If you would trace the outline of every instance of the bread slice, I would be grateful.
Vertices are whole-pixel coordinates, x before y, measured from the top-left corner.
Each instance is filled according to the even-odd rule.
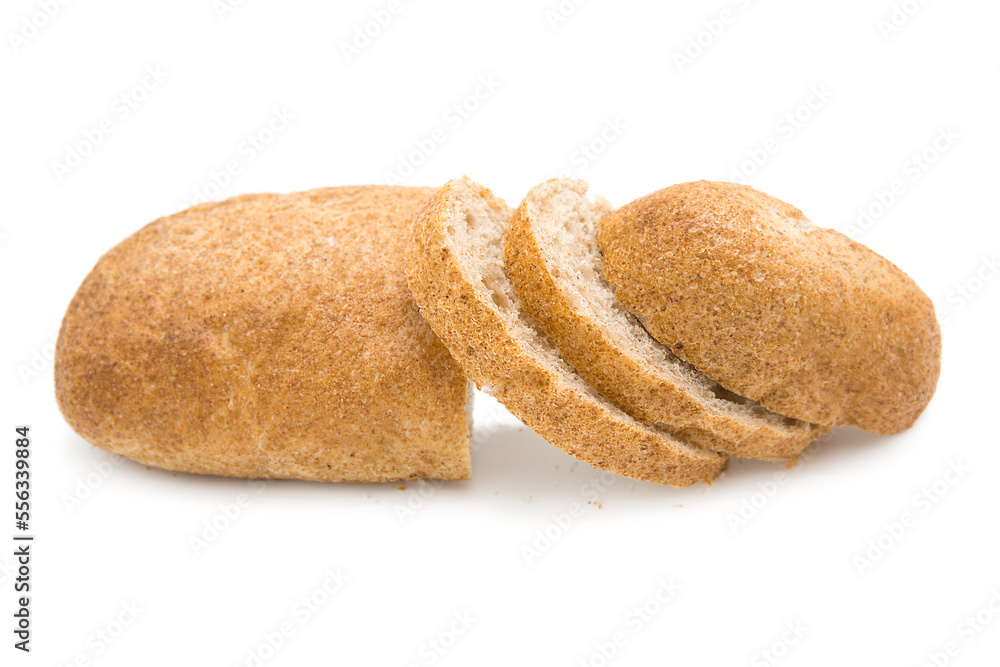
[[[758,401],[780,414],[832,426],[851,424],[879,434],[891,434],[910,427],[932,398],[940,371],[941,335],[933,303],[907,274],[875,252],[834,230],[814,226],[798,208],[744,185],[701,181],[672,186],[641,198],[609,214],[601,222],[598,236],[604,259],[604,273],[622,304],[639,317],[651,335],[729,390]]]
[[[636,419],[663,424],[681,437],[734,456],[768,460],[793,461],[800,452],[829,429],[802,421],[787,419],[750,401],[724,392],[719,385],[681,361],[666,347],[651,338],[639,322],[616,301],[613,290],[603,277],[602,260],[596,237],[598,222],[613,209],[605,199],[589,200],[585,181],[555,178],[532,189],[513,215],[504,239],[507,271],[524,309],[555,344],[564,358],[593,387]]]
[[[100,447],[148,465],[179,471],[237,477],[369,482],[422,478],[467,479],[470,475],[468,403],[471,387],[457,364],[421,316],[408,290],[401,260],[411,216],[435,189],[362,186],[323,189],[288,195],[248,195],[196,207],[153,222],[107,253],[83,282],[66,313],[58,340],[55,364],[56,396],[66,420],[83,438]]]
[[[660,429],[640,424],[600,396],[569,368],[552,346],[521,311],[519,300],[505,272],[502,241],[511,210],[487,189],[467,179],[451,181],[426,203],[413,220],[412,239],[405,258],[410,289],[428,322],[475,383],[497,398],[516,416],[552,444],[590,464],[627,477],[677,486],[712,480],[725,468],[726,457],[691,446]]]

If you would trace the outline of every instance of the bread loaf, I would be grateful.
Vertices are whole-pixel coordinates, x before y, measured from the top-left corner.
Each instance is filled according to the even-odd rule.
[[[434,189],[363,186],[322,189],[288,195],[249,195],[195,207],[151,223],[107,253],[83,282],[67,311],[57,342],[55,373],[57,401],[67,421],[86,441],[148,465],[179,471],[239,477],[368,482],[422,478],[465,479],[470,475],[468,404],[470,387],[460,368],[422,318],[407,288],[402,259],[410,217]]]

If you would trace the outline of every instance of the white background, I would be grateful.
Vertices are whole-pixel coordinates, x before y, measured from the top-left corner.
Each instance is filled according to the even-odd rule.
[[[31,0],[7,0],[2,11],[0,259],[3,317],[1,539],[10,545],[14,425],[32,425],[34,474],[33,653],[12,650],[12,548],[1,548],[3,664],[247,665],[284,622],[294,631],[276,652],[263,648],[263,665],[556,664],[573,665],[922,665],[954,640],[953,657],[937,656],[938,664],[993,665],[1000,654],[1000,609],[996,405],[998,284],[989,267],[1000,247],[996,207],[1000,57],[997,2],[908,2],[891,33],[892,1],[586,2],[554,25],[549,3],[404,2],[385,28],[349,60],[343,49],[387,2],[246,2],[221,16],[214,2],[69,2],[46,20]],[[333,485],[277,481],[260,493],[244,481],[171,474],[127,462],[117,466],[73,433],[56,410],[52,386],[52,340],[75,289],[102,253],[147,222],[187,206],[206,185],[213,196],[384,181],[438,128],[443,139],[404,183],[431,186],[466,173],[516,204],[532,185],[565,171],[618,204],[676,182],[738,178],[800,207],[815,223],[848,231],[905,269],[938,304],[944,324],[944,365],[936,398],[914,428],[889,439],[841,429],[777,484],[773,465],[734,461],[722,480],[681,490],[605,477],[564,455],[484,401],[477,410],[479,441],[471,481],[444,485]],[[251,500],[197,556],[190,541],[244,493]],[[112,131],[69,173],[55,166],[107,117]],[[265,128],[277,108],[295,117],[250,159],[247,137]],[[316,592],[337,568],[349,578],[335,594]],[[230,160],[240,169],[223,188],[209,186]],[[116,621],[133,602],[142,610],[120,634]],[[663,579],[680,587],[669,601],[656,601]],[[898,180],[895,200],[879,210],[879,195]],[[625,641],[608,660],[600,651],[616,635]],[[305,617],[300,598],[328,598]],[[450,109],[478,92],[466,118]],[[914,520],[894,537],[887,531],[908,513]],[[982,610],[980,631],[964,620]],[[876,213],[858,225],[859,207]],[[935,487],[934,502],[916,496]],[[108,646],[97,632],[117,634]]]

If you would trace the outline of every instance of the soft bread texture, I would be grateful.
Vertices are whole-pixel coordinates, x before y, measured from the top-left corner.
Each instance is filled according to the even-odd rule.
[[[566,361],[593,387],[636,419],[659,423],[678,435],[699,444],[734,456],[770,460],[793,461],[809,444],[829,429],[782,417],[748,401],[726,398],[718,385],[677,358],[669,349],[652,339],[639,323],[616,300],[612,289],[603,276],[602,260],[595,235],[599,221],[613,209],[605,199],[589,200],[585,181],[555,178],[534,188],[512,215],[505,237],[505,258],[507,270],[523,308],[555,344]]]
[[[726,457],[687,445],[666,432],[640,424],[602,398],[568,367],[550,344],[521,312],[519,302],[504,269],[502,239],[511,210],[487,189],[467,179],[451,181],[423,206],[413,221],[413,238],[405,256],[410,288],[425,318],[475,383],[493,395],[516,416],[555,446],[590,464],[627,477],[678,486],[714,479],[725,467]]]
[[[729,390],[758,401],[774,412],[825,425],[853,424],[878,434],[891,434],[911,426],[934,394],[940,368],[941,337],[932,302],[909,276],[877,253],[833,230],[815,227],[797,208],[747,186],[701,181],[674,186],[641,198],[611,213],[600,224],[598,236],[604,259],[604,272],[618,299],[639,318],[654,337]]]
[[[465,479],[470,476],[468,401],[472,385],[421,316],[407,288],[402,259],[410,217],[434,189],[370,186],[322,189],[289,195],[249,195],[199,206],[153,222],[107,253],[85,280],[68,308],[57,343],[55,373],[57,402],[69,424],[92,444],[145,464],[178,471],[239,477],[371,482],[420,478]]]

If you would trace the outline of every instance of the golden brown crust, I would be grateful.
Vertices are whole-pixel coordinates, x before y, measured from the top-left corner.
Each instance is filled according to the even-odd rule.
[[[591,386],[635,418],[648,423],[661,423],[686,439],[733,456],[769,460],[794,461],[803,449],[829,429],[805,422],[782,423],[776,414],[772,422],[746,414],[740,416],[701,397],[677,378],[655,368],[614,340],[603,322],[587,309],[574,304],[552,274],[532,218],[540,214],[543,202],[534,200],[551,186],[575,191],[583,197],[587,186],[579,181],[561,180],[544,183],[531,192],[513,213],[505,238],[505,259],[509,275],[524,309],[555,344],[564,358]]]
[[[200,206],[151,223],[107,253],[84,281],[66,313],[57,345],[55,375],[58,404],[69,424],[90,443],[143,463],[173,470],[239,477],[371,482],[419,478],[466,479],[470,473],[467,380],[422,318],[408,291],[401,261],[410,216],[434,189],[372,186],[321,189],[289,195],[249,195]]]
[[[674,186],[639,199],[607,216],[598,230],[606,277],[615,286],[617,298],[643,321],[652,335],[727,389],[756,400],[778,413],[826,425],[854,424],[871,432],[890,434],[909,427],[932,399],[940,368],[940,332],[932,302],[905,273],[873,251],[835,231],[812,226],[798,209],[746,186],[702,181]]]
[[[644,427],[584,389],[587,385],[570,381],[538,355],[531,352],[488,298],[484,298],[476,283],[481,279],[464,272],[449,227],[465,223],[461,214],[463,191],[470,189],[490,204],[496,215],[510,216],[506,205],[486,189],[467,180],[452,181],[425,203],[414,219],[412,241],[405,256],[410,288],[426,319],[475,383],[488,391],[543,438],[572,455],[595,466],[627,477],[680,486],[713,479],[725,468],[725,457],[691,448],[663,432]]]

